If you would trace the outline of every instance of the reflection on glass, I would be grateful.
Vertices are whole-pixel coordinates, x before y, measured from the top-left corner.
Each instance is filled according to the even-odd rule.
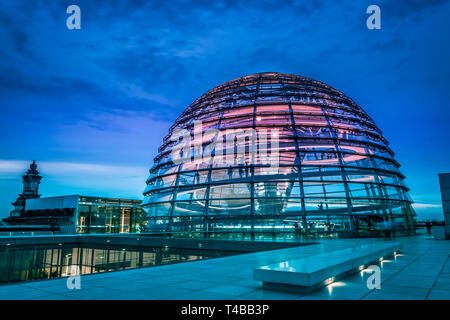
[[[235,254],[238,252],[197,249],[184,249],[164,247],[145,247],[139,248],[133,247],[99,246],[47,245],[37,246],[10,246],[0,249],[0,283],[48,279],[69,276],[73,266],[77,266],[82,274],[87,274],[155,266],[199,260]]]

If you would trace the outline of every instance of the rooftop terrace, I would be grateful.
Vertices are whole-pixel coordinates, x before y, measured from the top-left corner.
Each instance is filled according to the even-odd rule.
[[[186,299],[190,300],[201,299],[221,300],[236,299],[248,300],[257,299],[297,299],[301,300],[334,299],[378,300],[389,299],[399,300],[408,299],[420,300],[431,299],[450,299],[450,241],[434,240],[424,235],[412,237],[398,238],[394,241],[403,243],[402,254],[381,263],[381,289],[368,289],[366,283],[368,273],[363,272],[352,275],[308,294],[303,294],[271,291],[263,289],[260,282],[253,280],[253,268],[283,261],[347,248],[366,243],[381,242],[386,241],[381,239],[341,239],[314,241],[319,243],[306,246],[256,252],[206,260],[154,267],[81,276],[81,290],[68,290],[65,278],[0,286],[0,299],[54,299],[59,300],[84,299]]]

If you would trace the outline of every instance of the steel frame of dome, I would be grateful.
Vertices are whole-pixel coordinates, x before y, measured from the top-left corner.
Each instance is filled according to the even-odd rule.
[[[295,75],[276,73],[259,73],[229,81],[209,91],[197,99],[179,116],[166,137],[156,157],[148,179],[142,204],[148,215],[148,231],[165,232],[261,232],[265,231],[288,232],[314,228],[338,231],[356,231],[368,228],[376,221],[392,221],[402,226],[403,230],[412,231],[415,215],[404,179],[394,155],[380,129],[364,110],[344,94],[319,81]],[[180,142],[172,138],[172,134],[181,127],[194,135],[194,121],[202,121],[203,133],[212,128],[223,132],[228,129],[249,128],[257,132],[279,130],[279,169],[268,173],[262,169],[268,166],[258,161],[250,162],[246,153],[246,161],[238,165],[226,165],[214,163],[215,149],[207,161],[193,160],[187,163],[173,163],[173,152]],[[208,141],[202,140],[202,150],[208,145]]]

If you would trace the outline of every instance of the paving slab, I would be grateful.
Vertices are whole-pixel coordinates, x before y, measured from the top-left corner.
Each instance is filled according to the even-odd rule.
[[[374,239],[332,239],[316,240],[317,244],[306,246],[243,254],[206,260],[138,269],[81,276],[81,290],[68,290],[65,279],[44,280],[0,285],[0,299],[30,299],[53,300],[88,299],[134,299],[139,300],[154,299],[158,300],[169,299],[233,299],[252,300],[256,299],[283,300],[307,299],[311,300],[372,299],[380,300],[429,299],[450,299],[450,241],[429,239],[426,235],[394,239],[403,244],[402,254],[381,264],[381,289],[367,290],[368,273],[359,273],[340,280],[341,285],[335,283],[306,295],[279,292],[261,289],[261,283],[252,279],[252,270],[258,267],[288,260],[306,257],[320,253],[326,253],[380,240]]]

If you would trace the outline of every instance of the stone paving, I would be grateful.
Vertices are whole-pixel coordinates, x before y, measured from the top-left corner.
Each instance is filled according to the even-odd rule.
[[[308,256],[313,254],[324,253],[349,247],[366,242],[385,241],[381,239],[354,239],[320,240],[318,244],[299,247],[251,253],[200,261],[131,270],[81,276],[81,290],[68,290],[66,278],[21,283],[0,286],[0,299],[37,299],[42,300],[51,299],[55,300],[88,299],[140,299],[182,299],[191,300],[200,299],[213,300],[217,299],[226,300],[235,299],[239,300],[270,299],[326,300],[331,299],[396,300],[411,299],[415,300],[434,299],[450,299],[450,241],[429,239],[426,235],[412,237],[398,238],[394,241],[403,243],[402,254],[381,263],[381,289],[368,289],[366,283],[369,273],[363,272],[353,275],[306,295],[265,290],[261,289],[261,283],[253,280],[253,269],[260,266]]]

